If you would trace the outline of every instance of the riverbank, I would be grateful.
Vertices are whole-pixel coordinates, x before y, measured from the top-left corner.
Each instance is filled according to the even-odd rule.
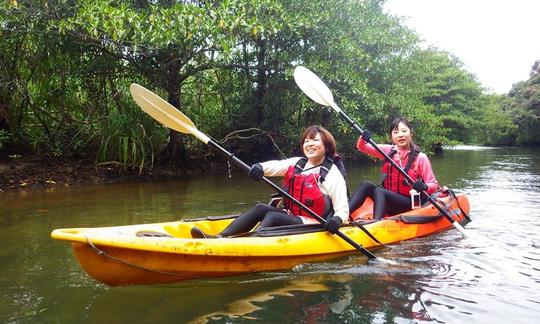
[[[132,168],[124,169],[121,164],[114,162],[96,164],[95,161],[81,159],[63,160],[55,160],[31,157],[12,157],[0,159],[0,192],[37,190],[93,184],[114,183],[134,181],[155,181],[186,178],[192,173],[184,172],[173,167],[155,168],[144,168],[140,173],[138,168]]]
[[[54,159],[41,157],[23,156],[0,157],[0,192],[41,190],[92,184],[107,184],[111,183],[180,180],[195,176],[204,173],[215,173],[244,172],[230,162],[231,170],[228,170],[228,164],[220,157],[215,161],[211,162],[200,159],[191,160],[185,171],[170,164],[151,168],[146,167],[141,171],[137,168],[130,168],[126,169],[118,162],[97,163],[93,160],[83,159]],[[351,164],[355,157],[346,157]],[[361,161],[363,156],[357,156]]]

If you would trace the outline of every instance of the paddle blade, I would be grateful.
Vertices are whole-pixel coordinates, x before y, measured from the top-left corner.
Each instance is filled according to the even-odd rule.
[[[148,114],[153,118],[165,126],[182,133],[192,134],[207,144],[210,139],[207,136],[200,132],[189,118],[173,106],[163,99],[149,90],[138,84],[132,83],[130,87],[130,91],[136,103]]]
[[[327,85],[315,74],[310,70],[302,66],[297,66],[294,71],[293,75],[296,83],[299,87],[309,98],[318,103],[325,106],[329,106],[339,111],[340,110],[335,103],[331,92]]]

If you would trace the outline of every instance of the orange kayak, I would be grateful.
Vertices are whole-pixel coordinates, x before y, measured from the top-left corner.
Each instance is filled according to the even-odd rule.
[[[258,230],[235,237],[212,239],[196,239],[191,237],[191,227],[197,226],[209,234],[217,234],[233,220],[234,215],[171,222],[108,227],[55,229],[51,234],[54,239],[69,242],[79,263],[89,275],[99,281],[112,286],[179,282],[185,280],[239,275],[257,272],[290,269],[302,263],[325,260],[357,252],[354,248],[337,236],[326,232],[320,224],[283,226]],[[452,228],[452,224],[429,203],[422,207],[402,214],[390,216],[378,221],[371,220],[371,200],[367,202],[351,215],[357,220],[342,227],[340,231],[357,243],[370,250],[389,244],[424,236]],[[469,201],[465,195],[449,195],[438,200],[448,214],[463,225],[469,222]]]

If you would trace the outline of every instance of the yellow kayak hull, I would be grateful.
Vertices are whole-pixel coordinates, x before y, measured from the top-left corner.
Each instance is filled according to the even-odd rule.
[[[257,272],[290,269],[303,263],[330,259],[355,252],[355,248],[350,245],[337,236],[324,231],[295,234],[286,234],[274,236],[249,236],[230,238],[208,239],[193,239],[190,233],[192,227],[196,225],[208,233],[219,233],[232,219],[182,221],[109,227],[56,229],[51,234],[52,238],[70,242],[77,259],[86,272],[99,281],[111,286],[145,284],[168,283],[194,279],[230,276]],[[445,217],[433,217],[440,214],[432,205],[374,222],[366,222],[363,226],[381,243],[390,244],[423,236],[451,228],[450,222]],[[466,196],[458,195],[456,199],[449,197],[445,198],[448,212],[457,221],[463,223],[468,222],[462,212],[469,213],[469,203]],[[347,236],[365,248],[370,250],[381,246],[368,236],[358,226],[350,225],[339,229]],[[423,224],[422,217],[430,220]],[[415,220],[411,223],[408,217]]]

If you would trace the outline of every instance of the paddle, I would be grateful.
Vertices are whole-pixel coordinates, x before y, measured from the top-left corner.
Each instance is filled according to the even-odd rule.
[[[334,101],[333,96],[330,90],[324,82],[320,78],[307,68],[300,66],[296,66],[294,73],[294,78],[296,83],[303,92],[310,98],[316,102],[324,106],[328,106],[333,109],[355,129],[362,135],[363,130],[347,115],[340,109]],[[460,231],[463,236],[467,236],[467,235],[463,227],[457,222],[429,195],[424,190],[423,192],[431,203],[442,215],[449,220],[454,227]],[[368,143],[372,145],[393,167],[397,168],[402,175],[411,183],[415,182],[400,166],[378,147],[372,139],[369,139]]]
[[[147,89],[137,84],[133,83],[129,88],[135,101],[142,109],[152,117],[167,127],[182,133],[191,134],[206,144],[215,148],[245,171],[249,172],[251,168],[246,164],[206,135],[198,130],[191,120],[173,106],[163,99]],[[305,210],[314,218],[322,224],[326,224],[326,221],[302,203],[294,198],[280,187],[267,178],[263,176],[262,181],[271,186],[273,189]],[[377,257],[369,251],[358,244],[341,232],[335,234],[354,247],[370,259],[376,259],[392,264],[396,262]]]

